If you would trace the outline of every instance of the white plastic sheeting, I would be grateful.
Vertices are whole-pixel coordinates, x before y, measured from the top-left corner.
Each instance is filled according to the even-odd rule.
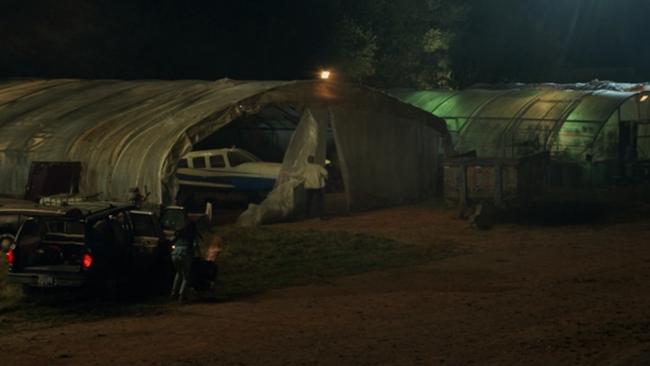
[[[325,134],[328,126],[332,128],[343,177],[348,209],[361,210],[412,202],[431,196],[435,190],[439,164],[438,160],[441,140],[439,133],[426,124],[401,118],[380,108],[354,109],[335,106],[315,110],[313,115],[310,109],[305,110],[286,153],[279,178],[274,189],[260,205],[250,205],[248,210],[239,219],[239,225],[250,226],[280,221],[302,212],[304,205],[303,177],[298,174],[306,165],[308,156],[313,155],[317,164],[325,165]]]
[[[374,206],[378,203],[396,203],[425,196],[434,189],[437,148],[440,139],[449,140],[444,121],[385,94],[362,86],[316,81],[289,81],[243,82],[224,79],[216,82],[201,81],[28,80],[0,82],[0,194],[23,195],[31,161],[78,161],[82,162],[81,194],[99,194],[102,199],[125,200],[131,187],[149,188],[151,203],[170,203],[174,199],[177,188],[175,174],[177,161],[197,143],[241,115],[254,114],[267,105],[290,104],[311,109],[316,120],[331,118],[342,160],[348,162],[342,169],[348,188],[348,197],[353,209]]]
[[[309,156],[317,157],[316,163],[324,165],[325,147],[325,130],[326,126],[323,120],[317,121],[309,109],[305,109],[285,154],[282,167],[274,188],[260,205],[251,204],[247,210],[239,217],[238,224],[242,226],[255,226],[261,224],[282,221],[299,213],[304,205],[304,177],[300,176],[300,172],[304,171]]]
[[[89,194],[101,193],[102,198],[120,200],[126,199],[130,187],[148,187],[152,192],[151,201],[161,202],[166,194],[164,184],[172,179],[178,157],[191,150],[192,142],[201,138],[201,134],[209,134],[241,113],[238,102],[279,86],[290,85],[290,82],[273,82],[243,83],[224,80],[216,82],[194,81],[105,81],[51,80],[0,83],[0,189],[0,193],[19,195],[23,194],[31,161],[82,161],[81,192]],[[207,121],[206,131],[191,132],[190,129]]]
[[[348,205],[351,210],[363,210],[412,202],[432,196],[435,190],[438,173],[441,139],[439,133],[424,123],[418,123],[409,119],[384,111],[377,104],[376,109],[361,109],[345,110],[339,106],[332,107],[331,122],[340,159],[342,160],[342,173],[346,190]]]

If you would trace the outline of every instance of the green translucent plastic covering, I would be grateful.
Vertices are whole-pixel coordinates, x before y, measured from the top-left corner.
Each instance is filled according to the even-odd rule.
[[[586,155],[596,160],[616,159],[618,139],[618,111],[627,100],[637,103],[639,93],[596,90],[562,90],[550,88],[496,90],[470,89],[453,93],[449,91],[401,91],[395,95],[404,101],[419,107],[445,120],[452,135],[457,153],[476,151],[480,157],[521,157],[546,151],[558,158],[584,161]],[[641,119],[641,114],[634,112],[634,118]],[[646,131],[645,124],[639,130]]]

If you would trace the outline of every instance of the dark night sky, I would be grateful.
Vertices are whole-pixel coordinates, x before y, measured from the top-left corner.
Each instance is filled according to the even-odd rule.
[[[0,64],[3,76],[58,76],[136,78],[190,78],[213,79],[225,76],[244,78],[288,78],[300,76],[319,54],[319,49],[308,42],[310,38],[321,39],[325,24],[318,24],[320,20],[314,7],[307,6],[309,1],[299,2],[271,1],[261,2],[241,0],[224,2],[212,1],[135,1],[131,2],[103,1],[58,0],[54,1],[6,1],[1,16],[1,33],[3,47]],[[48,3],[41,7],[33,3]]]
[[[647,18],[650,13],[650,1],[640,0],[532,0],[528,1],[506,0],[476,0],[470,26],[465,36],[468,41],[468,49],[460,63],[479,59],[483,67],[483,78],[491,82],[500,77],[537,81],[552,79],[558,72],[551,72],[554,67],[562,70],[603,68],[624,69],[634,69],[638,78],[650,78],[650,45],[646,33]],[[590,77],[599,77],[597,72]]]
[[[270,0],[192,1],[170,0],[96,1],[82,0],[32,1],[0,0],[0,78],[31,77],[66,77],[140,79],[149,78],[178,79],[186,78],[215,79],[226,76],[243,79],[282,79],[309,78],[318,67],[329,64],[337,46],[331,37],[337,19],[347,15],[339,3],[353,3],[357,0]],[[647,17],[650,12],[650,0],[467,0],[473,6],[455,31],[460,35],[453,46],[453,69],[460,84],[514,80],[529,81],[546,81],[560,78],[568,70],[602,68],[632,70],[637,78],[650,78],[650,43],[647,38]]]

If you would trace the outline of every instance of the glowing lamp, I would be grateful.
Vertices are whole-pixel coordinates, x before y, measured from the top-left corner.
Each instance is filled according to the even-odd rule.
[[[331,72],[328,70],[322,70],[320,73],[320,79],[325,80],[329,80],[331,76]]]
[[[650,95],[645,95],[641,96],[639,100],[640,102],[644,102],[648,100],[649,96]]]

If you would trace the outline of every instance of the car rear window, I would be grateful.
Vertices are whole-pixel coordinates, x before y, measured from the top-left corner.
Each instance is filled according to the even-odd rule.
[[[47,232],[48,228],[44,223],[35,219],[31,219],[26,221],[23,225],[21,229],[21,238],[24,238],[28,236],[40,238],[42,236]]]
[[[134,227],[134,232],[136,236],[143,236],[154,237],[156,236],[156,232],[153,220],[153,216],[144,214],[138,214],[132,213],[131,215]]]
[[[85,227],[83,223],[79,222],[67,222],[65,226],[65,233],[74,234],[84,234],[85,232]]]
[[[83,223],[74,221],[46,221],[47,228],[49,232],[53,233],[70,234],[77,234],[81,235],[85,233],[85,227]]]

